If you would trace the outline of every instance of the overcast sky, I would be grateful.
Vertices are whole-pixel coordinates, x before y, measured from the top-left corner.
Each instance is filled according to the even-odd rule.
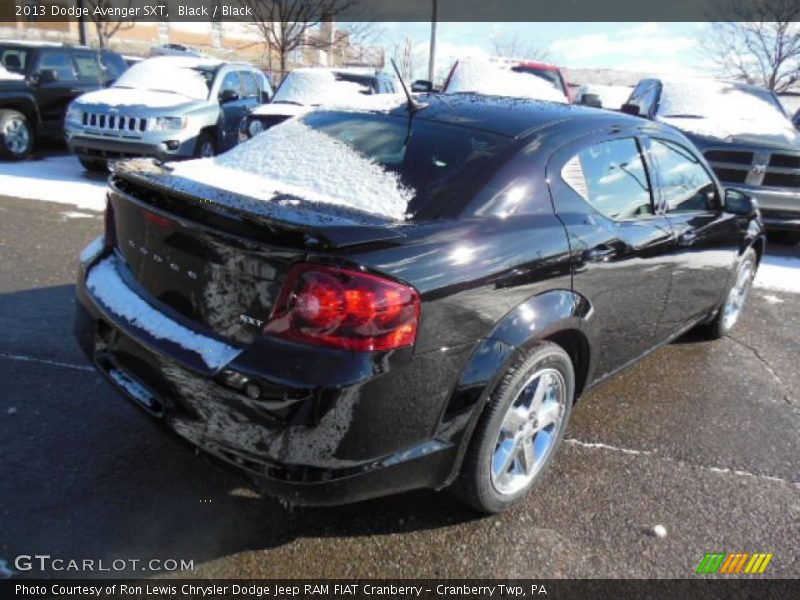
[[[697,74],[703,71],[702,58],[695,49],[698,37],[706,27],[705,23],[467,23],[443,22],[438,26],[437,72],[445,71],[456,57],[491,55],[493,36],[523,38],[533,46],[548,49],[552,62],[567,67],[607,68],[664,73]],[[415,46],[415,76],[426,76],[430,23],[382,23],[378,24],[381,30],[380,44],[387,48],[387,57],[391,58],[394,44],[401,45],[405,36],[410,36]]]

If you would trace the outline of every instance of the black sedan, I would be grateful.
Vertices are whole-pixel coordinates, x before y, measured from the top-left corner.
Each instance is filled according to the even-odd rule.
[[[574,401],[592,386],[692,328],[701,327],[712,339],[724,336],[736,323],[765,247],[759,212],[746,194],[723,189],[703,158],[678,130],[639,118],[582,107],[470,95],[420,97],[418,105],[375,112],[318,111],[278,126],[218,158],[172,167],[140,161],[121,166],[111,178],[105,235],[83,251],[78,286],[77,337],[90,359],[120,392],[174,433],[249,475],[270,493],[299,504],[336,504],[419,488],[452,489],[480,511],[499,512],[517,502],[541,479],[563,439]],[[319,176],[306,180],[296,172],[313,168]],[[283,156],[293,168],[277,174]],[[276,144],[281,152],[259,162]],[[227,177],[208,175],[221,168]]]

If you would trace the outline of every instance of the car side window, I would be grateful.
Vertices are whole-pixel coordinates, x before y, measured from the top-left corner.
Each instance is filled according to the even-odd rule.
[[[577,193],[600,213],[613,220],[626,220],[646,217],[654,214],[650,185],[638,142],[631,137],[594,144],[580,151],[563,166],[561,173],[562,179]]]
[[[253,73],[248,71],[242,71],[238,73],[242,89],[241,96],[244,98],[256,98],[260,96],[260,92],[258,83]]]
[[[103,52],[100,57],[101,65],[104,71],[107,80],[115,80],[127,70],[127,66],[123,58],[118,55],[107,52]]]
[[[700,161],[693,153],[677,144],[661,140],[652,140],[650,154],[655,164],[658,181],[668,212],[704,212],[712,210],[717,192],[715,183]]]
[[[88,52],[75,52],[74,55],[75,64],[77,68],[79,79],[97,82],[101,80],[101,70],[96,53]]]
[[[68,51],[52,50],[43,51],[40,56],[38,64],[38,72],[45,70],[52,70],[56,72],[59,81],[75,81],[77,78],[70,53]]]
[[[232,71],[227,73],[224,77],[220,88],[220,92],[223,92],[227,90],[231,90],[236,92],[241,95],[240,82],[237,72]]]

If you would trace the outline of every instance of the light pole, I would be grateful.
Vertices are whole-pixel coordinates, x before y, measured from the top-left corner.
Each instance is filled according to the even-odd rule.
[[[79,36],[79,43],[84,46],[87,45],[87,25],[85,17],[83,16],[84,0],[77,0],[77,6],[79,14],[78,20]]]
[[[428,80],[433,84],[435,73],[436,36],[437,32],[438,6],[438,0],[432,0],[431,38],[430,40],[429,61],[429,65]]]

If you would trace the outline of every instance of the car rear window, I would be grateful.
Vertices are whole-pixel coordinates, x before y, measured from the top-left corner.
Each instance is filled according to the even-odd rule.
[[[395,174],[403,185],[410,190],[413,196],[408,207],[409,219],[416,220],[457,215],[488,182],[499,169],[516,146],[514,139],[479,130],[416,118],[411,120],[404,116],[379,114],[332,112],[314,112],[302,118],[306,125],[350,146],[356,153]]]

